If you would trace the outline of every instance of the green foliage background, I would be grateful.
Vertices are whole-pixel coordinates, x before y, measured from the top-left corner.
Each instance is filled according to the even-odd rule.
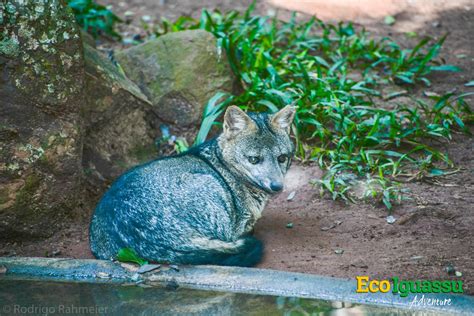
[[[398,104],[394,107],[384,107],[386,101],[402,95],[409,95],[412,87],[421,85],[430,86],[429,74],[436,71],[459,72],[459,67],[438,63],[437,58],[446,37],[436,40],[425,37],[414,48],[405,49],[390,38],[374,39],[364,30],[356,30],[352,23],[329,24],[315,18],[305,22],[298,22],[294,16],[290,21],[282,21],[275,17],[253,15],[254,4],[245,12],[230,11],[225,13],[203,10],[199,20],[183,16],[172,22],[164,19],[161,25],[153,30],[154,38],[168,33],[190,29],[204,29],[214,34],[218,40],[218,53],[226,56],[243,89],[239,95],[217,93],[206,105],[200,130],[194,144],[203,143],[212,127],[228,105],[235,104],[246,110],[275,112],[289,104],[297,105],[297,113],[293,130],[297,144],[297,159],[316,161],[325,172],[324,178],[315,182],[323,195],[326,191],[334,199],[354,200],[350,190],[361,179],[365,179],[365,196],[381,200],[390,211],[394,203],[404,197],[399,181],[438,176],[448,173],[453,166],[448,156],[430,145],[433,140],[450,140],[454,129],[469,133],[466,123],[472,121],[473,115],[464,98],[467,94],[456,95],[452,91],[442,95],[431,95],[425,98],[412,98],[411,104]],[[395,89],[393,93],[384,95],[381,91],[387,86]],[[81,3],[90,1],[76,0],[69,3]],[[103,24],[97,23],[95,27],[103,29]],[[108,33],[113,24],[104,28]]]

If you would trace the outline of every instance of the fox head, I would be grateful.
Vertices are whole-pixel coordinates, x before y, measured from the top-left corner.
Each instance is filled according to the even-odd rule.
[[[230,106],[226,111],[223,124],[224,128],[218,140],[224,162],[236,175],[247,183],[271,194],[279,193],[283,188],[283,182],[284,176],[289,168],[294,151],[294,146],[290,138],[290,129],[296,110],[294,106],[287,106],[275,114],[246,113],[236,106]]]

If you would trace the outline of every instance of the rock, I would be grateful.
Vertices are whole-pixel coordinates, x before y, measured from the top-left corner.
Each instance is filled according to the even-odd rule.
[[[448,275],[455,275],[456,270],[452,264],[451,263],[447,263],[449,264],[445,267],[445,271],[446,271]]]
[[[156,157],[157,152],[154,140],[160,132],[156,118],[151,110],[151,103],[135,84],[126,77],[121,69],[117,66],[107,57],[95,49],[84,43],[84,52],[86,75],[85,85],[86,89],[86,104],[83,108],[85,134],[84,141],[84,166],[87,174],[93,176],[98,183],[109,183],[128,168]]]
[[[224,52],[218,49],[216,39],[212,34],[202,30],[189,30],[180,32],[169,33],[156,39],[152,39],[142,44],[124,50],[116,54],[116,58],[129,78],[137,84],[153,104],[153,109],[157,116],[170,124],[175,124],[181,127],[199,126],[204,107],[209,99],[219,91],[228,92],[233,91],[234,77]]]
[[[80,112],[83,102],[82,96],[84,85],[84,64],[81,47],[80,30],[74,22],[74,17],[63,1],[54,0],[46,1],[30,1],[9,0],[3,2],[2,27],[0,31],[0,143],[0,239],[27,238],[52,235],[59,227],[63,219],[72,215],[80,199],[81,175],[81,153],[82,145]]]
[[[81,35],[82,41],[83,43],[95,48],[96,46],[96,42],[93,36],[85,31],[81,29]]]
[[[334,250],[335,254],[339,254],[340,255],[344,253],[344,250],[339,248]]]
[[[396,222],[396,218],[394,216],[390,215],[386,217],[386,221],[388,224],[392,224]]]

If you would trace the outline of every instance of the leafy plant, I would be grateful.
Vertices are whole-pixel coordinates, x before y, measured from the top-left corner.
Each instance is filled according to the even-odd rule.
[[[206,138],[213,125],[217,124],[216,120],[222,113],[227,105],[229,105],[233,99],[232,97],[227,98],[224,102],[219,102],[222,98],[226,96],[226,93],[219,92],[209,100],[204,109],[203,118],[200,129],[197,136],[196,135],[195,144],[200,144],[205,141]]]
[[[92,0],[68,0],[68,5],[72,10],[78,23],[83,29],[91,34],[95,37],[99,35],[107,35],[119,39],[122,37],[115,31],[115,24],[122,21],[111,11],[106,7],[97,3]]]
[[[379,198],[390,211],[393,202],[400,201],[403,190],[399,189],[398,181],[424,178],[433,175],[433,170],[444,170],[453,166],[446,154],[428,144],[434,140],[449,140],[454,129],[469,132],[465,124],[472,121],[473,115],[463,98],[468,94],[457,96],[452,92],[423,99],[414,98],[410,104],[397,104],[387,107],[384,103],[410,91],[398,91],[385,96],[381,91],[384,86],[403,85],[406,90],[418,83],[431,84],[427,76],[434,71],[461,71],[456,66],[440,64],[436,59],[446,37],[436,40],[425,37],[413,48],[405,49],[389,38],[372,39],[364,29],[357,31],[351,23],[330,24],[314,18],[306,22],[297,22],[295,16],[286,22],[274,17],[252,15],[253,3],[245,13],[233,11],[225,13],[203,10],[200,19],[180,18],[175,24],[165,20],[155,32],[156,36],[186,29],[204,29],[216,35],[219,49],[225,51],[228,60],[243,89],[239,95],[224,95],[220,93],[211,99],[205,108],[201,128],[194,144],[205,141],[211,127],[228,104],[232,103],[252,111],[275,111],[290,103],[297,106],[294,128],[297,144],[297,157],[302,160],[315,160],[326,173],[324,178],[317,183],[323,192],[327,192],[335,199],[353,200],[349,194],[354,182],[344,180],[343,174],[352,174],[358,178],[368,178],[377,183],[381,194],[369,193]]]
[[[121,262],[131,262],[139,264],[141,266],[147,264],[149,262],[139,257],[133,249],[129,248],[121,248],[118,253],[116,259]]]

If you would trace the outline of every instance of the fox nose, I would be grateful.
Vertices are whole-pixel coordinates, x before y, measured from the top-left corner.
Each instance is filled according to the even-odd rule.
[[[283,188],[283,184],[280,182],[272,181],[270,184],[270,189],[275,192],[278,192],[282,190]]]

